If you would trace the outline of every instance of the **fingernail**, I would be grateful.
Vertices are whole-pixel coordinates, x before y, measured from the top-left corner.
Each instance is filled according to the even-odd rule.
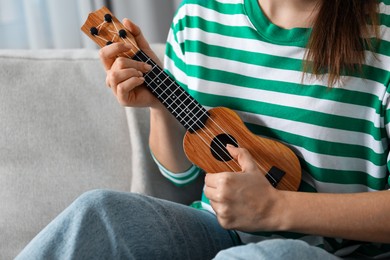
[[[236,146],[232,146],[234,145],[228,143],[226,146],[227,147],[232,148]]]
[[[152,68],[152,66],[148,64],[145,64],[144,67],[147,71],[150,71]]]

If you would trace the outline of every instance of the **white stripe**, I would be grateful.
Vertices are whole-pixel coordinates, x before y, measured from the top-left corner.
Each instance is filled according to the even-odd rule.
[[[224,25],[231,26],[248,26],[247,16],[243,14],[226,14],[220,13],[214,10],[203,7],[199,5],[193,4],[187,4],[178,10],[178,12],[173,21],[173,24],[176,25],[179,21],[185,17],[200,17],[208,21],[212,22],[216,22]]]
[[[196,168],[200,171],[195,165],[192,165],[189,169],[184,172],[180,173],[174,173],[165,168],[157,159],[152,152],[151,150],[151,155],[154,161],[160,169],[161,170],[165,173],[175,178],[183,178],[192,174]]]
[[[184,178],[193,174],[196,167],[197,166],[193,165],[186,171],[181,173],[174,173],[166,169],[157,159],[151,151],[151,155],[154,161],[158,167],[163,176],[164,176],[173,182],[177,184],[184,184],[189,182],[196,178],[199,174],[201,170],[198,167],[198,171],[190,178],[188,178],[183,180],[179,180],[176,178]]]
[[[176,184],[182,184],[180,185],[186,184],[190,182],[198,177],[200,172],[199,172],[190,178],[189,179],[181,180],[176,179],[172,177],[166,172],[164,170],[162,167],[158,167],[162,175],[168,179],[172,182]]]
[[[186,28],[185,33],[179,31],[178,34],[182,34],[181,39],[181,43],[187,40],[196,41],[200,41],[210,45],[220,46],[238,50],[259,53],[259,49],[262,53],[279,57],[288,57],[294,59],[298,59],[302,60],[304,57],[305,49],[303,48],[292,46],[282,46],[260,41],[257,39],[251,39],[227,36],[215,33],[206,32],[197,28]]]
[[[382,1],[379,5],[379,11],[381,14],[390,15],[390,6],[385,4]]]
[[[321,182],[313,179],[315,186],[316,189],[319,193],[323,192],[330,193],[351,193],[368,192],[372,192],[377,191],[370,188],[364,185],[356,184],[345,184],[327,183]]]
[[[368,138],[371,137],[364,134],[359,135],[352,132],[325,128],[293,121],[276,118],[265,116],[258,116],[255,114],[245,112],[237,111],[241,118],[247,122],[266,126],[273,129],[284,131],[288,129],[290,133],[303,136],[309,137],[320,140],[350,144],[362,145],[366,144],[367,147],[373,149],[371,146],[373,141]],[[295,150],[296,154],[315,167],[334,170],[357,171],[364,172],[373,177],[378,178],[383,178],[387,170],[387,165],[378,166],[367,160],[356,158],[337,156],[319,154],[309,151],[302,147],[294,146],[293,150]],[[384,153],[384,148],[380,146],[380,142],[375,149],[381,149]],[[257,116],[262,120],[256,120]],[[322,133],[321,137],[316,133]],[[209,109],[209,107],[204,108]],[[290,146],[290,144],[285,144]]]
[[[390,41],[390,32],[389,30],[390,24],[381,24],[379,27],[379,35],[380,39],[381,39],[388,42]],[[376,36],[372,33],[371,37],[373,38]]]
[[[372,67],[385,70],[388,71],[390,70],[390,57],[381,54],[375,53],[369,51],[365,51],[365,60],[364,64],[365,64]],[[386,30],[389,32],[390,33],[390,30]],[[390,38],[390,34],[389,33],[389,36]]]
[[[184,178],[193,174],[196,172],[195,169],[196,169],[198,173],[201,170],[194,165],[192,165],[187,171],[180,173],[174,173],[168,170],[163,166],[155,159],[156,164],[159,166],[160,170],[165,171],[163,172],[170,176],[176,179],[179,178]]]
[[[281,131],[287,131],[293,134],[310,138],[317,140],[353,145],[363,146],[368,148],[379,154],[384,153],[387,148],[387,142],[385,138],[381,141],[376,140],[369,134],[350,131],[326,127],[285,119],[270,116],[260,115],[252,113],[240,111],[237,111],[243,121],[263,126]]]
[[[388,123],[385,125],[387,136],[390,136],[390,123]],[[388,143],[387,144],[388,146]]]
[[[345,157],[328,155],[324,155],[311,152],[306,149],[302,147],[294,146],[294,151],[307,162],[312,165],[318,168],[334,170],[343,171],[356,171],[363,172],[375,178],[382,178],[386,176],[387,172],[387,165],[378,166],[367,160],[362,159]]]
[[[243,0],[216,0],[216,2],[219,2],[223,4],[243,4]]]
[[[390,109],[390,93],[386,92],[384,96],[382,101],[382,105],[385,106],[386,110]]]
[[[220,58],[207,56],[199,53],[186,52],[186,61],[188,65],[201,66],[211,69],[219,70],[237,74],[237,68],[240,68],[239,74],[242,75],[254,78],[260,78],[266,80],[275,81],[275,75],[279,75],[277,77],[278,81],[296,84],[302,84],[302,72],[298,71],[286,70],[261,66]],[[346,84],[342,88],[349,90],[376,95],[381,101],[386,90],[386,87],[379,83],[371,80],[351,77],[346,77],[341,79],[345,81]],[[325,87],[327,86],[327,79],[319,80],[312,78],[305,77],[303,84],[306,85],[321,85]]]
[[[187,75],[177,67],[174,64],[172,59],[171,59],[167,56],[165,56],[164,61],[164,68],[168,71],[173,75],[175,76],[176,80],[186,85],[187,85]]]
[[[273,55],[279,57],[286,57],[298,59],[303,59],[304,54],[305,52],[303,48],[291,46],[281,46],[255,40],[231,37],[212,33],[208,33],[196,28],[186,28],[185,38],[182,39],[182,43],[186,40],[194,40],[203,41],[208,44],[212,44],[218,46],[223,46],[227,47],[225,43],[229,43],[229,47],[240,50],[256,52],[259,50],[263,50],[265,54]],[[232,15],[219,13],[215,11],[193,4],[188,4],[188,10],[182,9],[178,15],[174,22],[175,24],[186,15],[191,16],[198,16],[207,20],[229,26],[233,25],[254,27],[253,26],[246,15],[236,14]],[[368,61],[374,61],[370,63],[366,62],[364,63],[377,68],[389,70],[390,58],[379,54],[375,55],[380,59],[372,59],[372,53],[367,51],[366,54],[369,57]],[[386,41],[390,41],[390,31],[387,26],[381,24],[380,29],[381,38]],[[381,12],[388,15],[390,7],[380,2],[380,8]],[[183,32],[178,32],[179,36]],[[226,3],[230,3],[230,1],[226,1]]]
[[[196,28],[187,28],[185,34],[181,36],[181,43],[187,40],[196,41],[200,41],[210,45],[222,47],[226,47],[243,51],[266,54],[278,57],[303,60],[304,59],[305,49],[303,48],[292,46],[282,46],[260,41],[256,39],[250,39],[231,37],[213,33],[205,32]],[[374,54],[369,51],[365,51],[366,59],[365,64],[377,68],[386,70],[390,70],[390,57],[379,54]],[[363,85],[365,86],[358,91],[372,93],[373,90],[367,89],[367,84],[362,84],[360,82],[359,86]],[[314,82],[317,84],[326,86],[326,78],[325,80]],[[301,82],[302,72],[299,70],[299,74],[295,81]],[[363,83],[371,83],[368,80]],[[390,34],[390,30],[385,31]],[[227,47],[226,43],[230,43]],[[360,77],[358,81],[361,81]],[[390,35],[389,36],[389,42],[390,40]]]
[[[229,84],[208,81],[193,77],[189,77],[189,89],[204,93],[229,97],[235,97],[243,99],[256,101],[302,109],[333,115],[341,116],[358,119],[366,118],[371,120],[376,128],[383,126],[383,118],[377,114],[374,108],[367,107],[328,100],[283,93],[264,90],[241,87]]]
[[[184,62],[184,57],[182,52],[180,48],[180,46],[175,40],[172,29],[170,29],[168,36],[167,41],[171,46],[178,59]]]

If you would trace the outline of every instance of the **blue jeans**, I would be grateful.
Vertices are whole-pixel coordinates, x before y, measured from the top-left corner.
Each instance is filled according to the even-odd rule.
[[[146,259],[213,259],[217,254],[217,259],[236,259],[239,255],[243,259],[255,258],[260,259],[260,255],[267,255],[266,260],[283,252],[279,250],[274,251],[274,246],[266,246],[269,250],[259,250],[261,243],[239,246],[232,236],[232,232],[224,229],[219,225],[214,215],[208,212],[167,201],[136,194],[103,190],[93,190],[82,195],[56,218],[31,241],[16,259]],[[296,258],[288,257],[288,259],[317,259],[312,256],[319,256],[319,259],[331,259],[331,255],[320,249],[312,247],[300,241],[282,240],[286,243],[282,246],[288,250],[302,252]],[[234,247],[228,251],[223,249]]]

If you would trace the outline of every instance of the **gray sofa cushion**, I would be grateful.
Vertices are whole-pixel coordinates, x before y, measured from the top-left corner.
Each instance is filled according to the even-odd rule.
[[[105,74],[96,50],[83,50],[0,50],[0,259],[12,259],[34,236],[79,195],[88,190],[99,188],[138,192],[187,204],[200,196],[202,178],[190,186],[178,189],[160,175],[150,156],[147,143],[149,123],[148,118],[149,109],[122,108],[105,85]],[[164,45],[155,45],[155,50],[162,56]]]
[[[125,191],[129,191],[131,184],[131,150],[124,109],[119,106],[104,83],[104,72],[97,59],[96,51],[75,50],[61,51],[1,51],[0,56],[0,200],[0,259],[10,259],[43,227],[79,195],[88,189],[107,188]]]

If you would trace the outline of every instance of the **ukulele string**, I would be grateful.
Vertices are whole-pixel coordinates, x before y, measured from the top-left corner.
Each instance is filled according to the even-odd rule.
[[[202,122],[200,121],[201,125],[200,125],[195,121],[193,125],[195,125],[202,129],[203,133],[205,133],[210,140],[213,141],[213,137],[215,137],[214,133]],[[206,111],[206,113],[205,113],[201,116],[206,115],[208,120],[209,120],[223,132],[232,141],[233,145],[234,143],[238,148],[239,146],[235,139],[234,139],[216,122],[215,122],[213,118],[209,116]],[[224,144],[217,138],[216,137],[217,142],[216,143],[217,147],[227,156],[230,157],[232,156],[224,150]],[[267,173],[267,170],[261,165],[256,161],[255,162],[259,169],[265,173]],[[223,161],[231,168],[229,164],[222,158],[220,154],[215,151],[212,147],[210,147],[219,158]],[[128,39],[137,50],[139,50],[139,49],[131,40],[127,38],[125,39]],[[147,77],[153,81],[154,81],[153,78],[148,75],[144,75]],[[242,167],[234,160],[233,160],[236,165],[240,168]],[[189,104],[184,108],[189,108],[187,107],[195,101],[193,100],[192,100],[190,104]],[[211,136],[203,130],[203,129],[207,129]],[[195,104],[198,108],[202,108],[199,104]],[[153,71],[152,71],[156,78],[157,77],[161,74],[156,75]],[[133,52],[134,56],[139,57],[136,53]],[[197,116],[191,112],[193,111],[189,110],[192,114],[192,115],[196,117]],[[160,94],[159,97],[166,91],[162,89],[163,93]],[[181,103],[183,104],[189,97],[188,97]],[[171,85],[167,86],[169,88],[175,82],[172,82]],[[202,141],[206,144],[209,144],[204,140]],[[147,61],[152,61],[149,57]],[[159,67],[156,65],[152,68]],[[185,93],[183,92],[178,98]],[[189,125],[189,129],[193,126]],[[199,134],[198,136],[202,139],[203,139]],[[183,112],[187,112],[184,109]],[[170,97],[168,96],[167,100]],[[163,83],[166,79],[162,82]]]
[[[200,116],[202,116],[206,115],[208,120],[210,120],[216,127],[220,129],[222,133],[226,134],[226,136],[233,142],[231,143],[235,144],[238,148],[239,146],[235,139],[234,139],[228,134],[227,134],[226,130],[221,127],[216,121],[205,112]],[[200,120],[201,125],[200,125],[195,122],[196,126],[200,127],[199,128],[208,130],[211,135],[211,137],[206,133],[202,130],[210,139],[212,141],[215,136],[213,132],[201,121]],[[229,157],[230,157],[230,154],[220,147],[224,147],[224,145],[217,137],[216,139],[218,148],[223,151],[223,153]],[[199,104],[194,102],[196,100],[192,99],[191,101],[185,108],[188,108],[188,106],[194,103],[196,107],[201,108],[203,107]],[[255,162],[259,169],[263,171],[265,173],[267,173],[266,169],[256,161]],[[157,75],[152,71],[156,78],[157,77],[164,72],[161,72]],[[189,96],[184,100],[182,101],[182,105],[187,99],[191,98]],[[166,85],[168,89],[175,82],[172,82],[171,85]],[[196,114],[192,113],[191,108],[190,110],[191,114],[196,117],[197,113]],[[157,97],[160,97],[165,91],[163,88],[162,93]],[[152,77],[145,75],[148,77],[153,81],[154,81]],[[186,92],[182,92],[178,98],[185,93]],[[184,108],[180,114],[184,112],[186,112]],[[158,67],[155,64],[153,68]],[[167,78],[162,81],[163,84]],[[164,100],[164,101],[168,99],[170,95],[168,95],[167,99]],[[189,125],[190,129],[193,126]],[[152,61],[149,57],[148,60]],[[135,53],[134,55],[138,57]],[[220,155],[220,159],[222,159]],[[170,106],[166,107],[169,108]],[[240,167],[237,163],[236,164]]]
[[[232,138],[216,121],[205,112],[200,116],[206,115],[208,120],[210,120],[216,127],[220,129],[223,134],[224,132],[232,142],[234,144],[238,147],[240,147],[239,146],[235,139]],[[215,136],[209,128],[201,121],[200,120],[201,125],[197,124],[195,120],[193,125],[189,125],[190,129],[194,124],[202,129],[206,128],[205,129],[212,135],[210,136],[202,130],[210,139],[212,141]],[[224,149],[220,148],[225,146],[223,144],[217,137],[216,139],[218,148],[222,150],[224,154],[230,157],[230,154],[226,153]],[[192,99],[191,101],[185,108],[188,108],[190,104],[194,104],[199,108],[203,108],[200,106],[201,105],[194,102],[196,100]],[[266,169],[256,161],[255,162],[259,169],[266,173],[267,173]],[[192,115],[196,117],[198,113],[194,114],[189,108],[189,110]],[[162,72],[161,73],[157,75],[152,71],[155,77],[158,77]],[[191,98],[189,96],[181,103],[184,103],[187,99]],[[165,91],[166,90],[162,90],[163,92],[157,97],[160,97]],[[179,97],[185,93],[183,92],[176,98],[181,98]],[[153,81],[154,81],[152,77],[145,75],[148,77]],[[175,82],[172,82],[171,85],[166,86],[169,88]],[[188,112],[184,109],[183,110],[179,115],[184,112]],[[158,66],[156,64],[153,68]],[[170,97],[168,96],[167,100]],[[149,57],[148,62],[150,59]],[[162,82],[163,83],[166,79]],[[136,53],[135,56],[137,56]],[[237,166],[239,166],[238,163]],[[220,156],[219,157],[222,159]]]
[[[172,110],[172,113],[176,113],[178,117],[182,119],[182,120],[189,115],[196,117],[197,113],[193,113],[191,109],[189,109],[190,104],[194,104],[199,107],[199,105],[195,103],[193,99],[191,99],[190,103],[186,106],[184,102],[191,98],[187,96],[187,97],[180,103],[184,105],[184,109],[182,109],[182,112],[177,112],[177,109],[180,109],[180,105],[175,109]],[[192,120],[195,121],[191,124],[187,124],[189,129],[193,129],[194,126],[197,126],[208,138],[211,142],[214,140],[215,135],[213,133],[203,122],[196,120]],[[225,154],[226,156],[231,157],[231,156],[224,148],[223,150],[224,146],[223,143],[217,138],[215,138],[217,147],[219,148],[221,152]],[[210,148],[220,159],[226,163],[221,154],[217,152],[214,148],[210,147]],[[198,136],[198,137],[202,139],[205,144],[209,144],[210,142],[208,142],[201,137],[196,131],[194,131]],[[180,99],[181,96],[186,94],[183,92],[176,98]],[[207,115],[208,119],[212,117],[208,116],[207,112],[203,112],[203,115]],[[153,81],[153,77],[148,76],[150,75],[144,75],[147,77]],[[240,168],[241,168],[239,164],[237,162],[233,160],[234,163]],[[166,90],[159,87],[158,88],[164,92]],[[186,113],[187,112],[188,113],[183,115],[185,116],[181,116],[181,114]],[[157,75],[153,72],[154,76],[158,76],[159,74]],[[167,108],[171,108],[170,104]],[[160,97],[163,93],[158,96]],[[168,86],[168,87],[172,85],[173,83],[172,84]],[[169,97],[168,98],[164,100],[164,101],[168,99]],[[156,67],[158,66],[153,66]],[[228,164],[227,165],[230,167]]]
[[[215,122],[213,118],[208,115],[206,110],[200,117],[206,115],[208,120],[209,120],[224,133],[225,133],[227,137],[231,140],[234,145],[235,143],[238,148],[239,146],[235,139],[234,139],[228,134],[226,132],[217,122]],[[211,135],[211,137],[206,133],[212,142],[214,135],[209,129],[202,121],[200,121],[201,125],[201,126],[195,122],[198,127],[207,129]],[[230,157],[230,154],[229,154],[223,149],[220,148],[225,146],[224,145],[217,137],[216,139],[218,148],[222,150],[224,154]],[[194,102],[196,100],[192,99],[191,102],[184,108],[188,108],[189,105],[194,104],[197,108],[201,108],[203,107],[199,104]],[[266,169],[256,161],[255,162],[259,169],[266,173],[267,173]],[[195,118],[198,113],[194,114],[191,110],[189,110],[192,114]],[[161,72],[157,75],[153,72],[156,78],[157,77],[163,72]],[[162,90],[163,92],[157,97],[159,98],[165,91],[166,90]],[[187,99],[191,98],[189,96],[181,103],[184,103]],[[185,93],[186,92],[182,92],[178,97],[178,98]],[[179,114],[178,112],[178,116],[179,115],[187,110],[183,109],[183,111]],[[170,86],[169,84],[167,87],[168,88],[175,82],[172,82]],[[152,81],[154,81],[153,78],[152,78],[147,75]],[[167,78],[162,81],[162,83],[164,83]],[[166,101],[169,97],[169,96],[162,102]],[[190,129],[194,124],[193,123],[193,125],[189,125]],[[153,68],[158,66],[156,64]],[[222,159],[220,155],[220,159]],[[169,108],[170,106],[166,107]],[[136,53],[135,56],[137,56]],[[175,110],[172,111],[175,112]],[[238,163],[237,166],[239,166]],[[149,58],[148,61],[150,60]],[[189,114],[188,112],[187,115]]]
[[[195,120],[194,123],[188,127],[192,128],[195,124],[202,129],[203,133],[212,141],[215,136],[210,129],[201,122],[201,127]],[[205,113],[208,119],[209,119],[224,133],[229,137],[234,144],[238,146],[237,142],[229,135],[226,132],[221,126],[217,123],[206,113]],[[217,147],[229,157],[231,157],[230,154],[225,151],[223,143],[216,137],[217,143]],[[125,38],[120,37],[126,43],[130,42],[132,46],[139,50],[138,46],[129,38],[125,37]],[[234,172],[236,171],[223,159],[219,153],[215,151],[212,147],[210,147],[216,155],[218,155],[223,162]],[[199,138],[208,146],[208,142],[195,131]],[[114,21],[113,22],[116,32],[113,33],[120,33]],[[257,166],[262,170],[266,172],[264,168],[256,162]],[[105,21],[98,26],[100,32],[101,27],[107,22]],[[146,74],[144,75],[154,82],[154,79]],[[139,58],[135,52],[131,49],[132,54]],[[241,168],[239,164],[234,160],[232,161],[240,168]],[[205,132],[204,128],[206,128],[211,135]],[[190,104],[194,102],[192,99],[191,103],[186,106],[187,110]],[[156,66],[153,61],[152,63],[154,66],[152,69],[159,66]],[[188,97],[181,103],[183,104],[189,97]],[[128,58],[132,58],[125,53],[124,53]],[[159,76],[160,74],[157,75],[152,71],[155,76]],[[107,41],[105,38],[99,37],[100,38]],[[148,56],[148,61],[152,61]],[[180,114],[187,111],[183,110]],[[199,107],[199,104],[194,104]],[[167,87],[175,84],[173,83]],[[113,40],[116,35],[114,34]],[[182,92],[180,96],[184,94]],[[191,109],[188,111],[192,112]],[[159,86],[157,87],[161,89],[161,88]],[[166,91],[162,89],[163,91],[164,92]],[[112,32],[111,30],[108,31]],[[194,114],[192,113],[194,117]]]
[[[235,172],[235,169],[230,166],[221,156],[218,152],[213,149],[215,148],[210,147],[213,152],[233,171],[231,172]],[[136,44],[131,40],[133,39],[118,37],[121,38],[125,43],[129,43],[139,51],[139,49]],[[203,137],[198,134],[200,133],[195,132],[199,138],[203,141],[204,144],[208,145],[208,143]],[[114,21],[112,22],[117,32],[114,32],[115,33],[113,38],[117,37],[116,36],[115,34],[119,32],[118,31],[117,27]],[[135,50],[130,49],[130,50],[134,56],[139,58],[139,56],[133,51]],[[217,144],[219,149],[220,149],[226,154],[224,155],[231,156],[227,153]],[[201,128],[202,130],[212,142],[212,137],[211,137]],[[147,77],[152,81],[154,81],[153,78],[148,75],[144,75]],[[108,40],[100,36],[97,38],[99,38],[107,42]],[[122,53],[126,56],[131,59],[133,58],[126,53]],[[236,164],[239,169],[240,165],[234,160],[232,162]],[[149,60],[153,64],[154,64],[150,58],[148,58],[147,63]],[[157,65],[154,65],[152,69],[157,67]],[[165,90],[161,88],[158,86],[162,91],[166,91]],[[107,30],[112,33],[113,33],[113,31],[111,30]],[[183,91],[179,97],[183,94],[185,93]],[[222,146],[223,147],[223,143],[220,143]],[[212,132],[211,135],[213,136]],[[153,74],[155,74],[154,71]],[[184,103],[185,102],[181,103],[184,104]],[[188,108],[188,106],[185,107]],[[106,22],[102,23],[103,24]],[[159,75],[154,75],[157,76]],[[174,83],[173,81],[172,84]]]
[[[208,127],[203,124],[200,127],[196,121],[194,121],[194,124],[188,126],[191,128],[194,125],[198,126],[208,138],[212,141],[214,136],[212,132],[208,129]],[[148,60],[145,62],[151,62],[153,65],[152,70],[147,74],[145,74],[145,77],[148,77],[154,83],[154,79],[148,75],[151,71],[153,73],[155,77],[158,77],[161,73],[157,75],[154,73],[153,69],[159,67],[148,57],[147,56]],[[234,168],[231,167],[223,158],[213,147],[210,147],[213,152],[234,172],[235,172]],[[225,151],[223,143],[222,144],[218,138],[216,138],[218,143],[217,144],[218,147],[226,156],[231,157],[230,154]],[[126,38],[122,38],[124,42],[129,43],[139,51],[141,51],[140,50],[137,45],[132,39],[125,37]],[[195,132],[200,139],[208,146],[208,142],[200,135],[195,130]],[[113,24],[118,34],[120,32],[119,31],[114,21],[113,20]],[[136,57],[141,58],[135,52],[131,49],[132,54]],[[192,99],[191,103],[186,106],[185,107],[182,112],[182,113],[187,111],[184,110],[188,109],[188,107],[193,101]],[[234,160],[233,159],[233,163],[239,168],[241,168],[239,164]],[[159,84],[156,86],[163,91],[160,95],[165,92],[166,88],[165,90],[161,88]],[[211,136],[203,129],[205,128],[208,130],[211,135]],[[183,92],[176,98],[181,98],[179,97],[185,93]],[[169,88],[175,82],[173,82],[167,87]],[[182,100],[182,104],[189,98],[187,97],[183,102]],[[125,53],[126,56],[131,59],[131,57]],[[176,112],[179,116],[181,113],[180,114]],[[208,115],[206,117],[210,118]],[[191,112],[191,109],[188,110]],[[166,79],[164,79],[163,83]],[[196,116],[193,114],[192,112],[193,116]],[[180,106],[179,104],[178,109]],[[172,111],[175,112],[175,110]],[[184,119],[184,117],[181,118]],[[168,97],[169,99],[169,94]]]

